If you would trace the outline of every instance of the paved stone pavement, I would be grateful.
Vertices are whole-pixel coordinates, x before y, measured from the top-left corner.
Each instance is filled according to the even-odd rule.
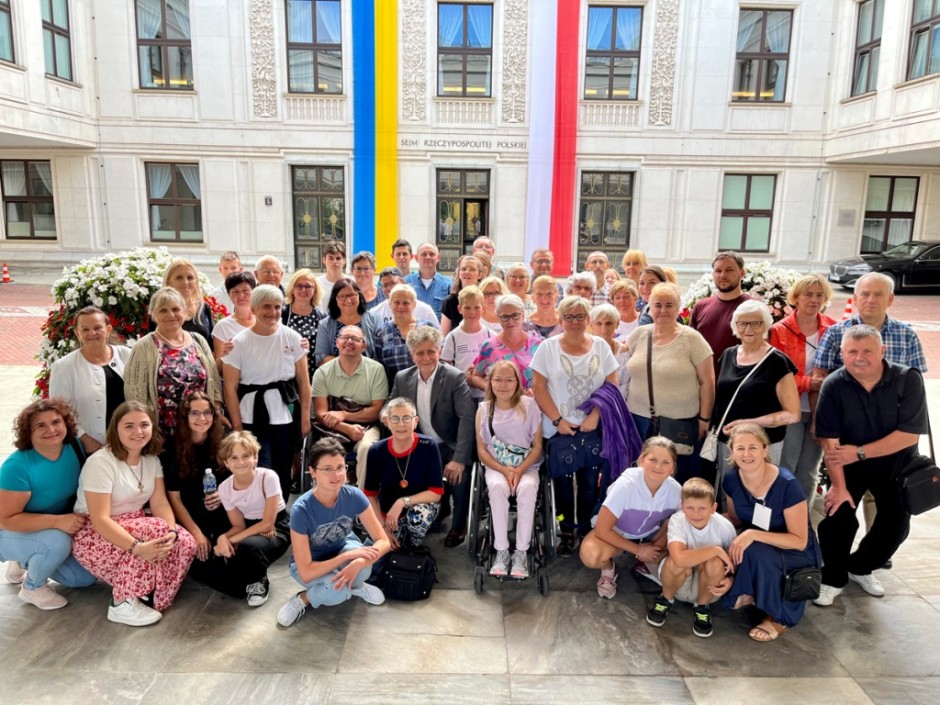
[[[746,705],[809,703],[935,705],[940,693],[940,657],[936,647],[940,624],[940,511],[914,518],[911,536],[895,557],[894,570],[877,572],[889,592],[881,599],[870,598],[852,583],[837,603],[826,610],[810,605],[803,621],[773,644],[756,644],[747,639],[748,613],[717,611],[715,636],[705,641],[690,634],[691,611],[681,607],[659,631],[643,622],[656,589],[623,571],[618,595],[610,601],[596,597],[596,573],[584,569],[576,558],[559,559],[550,566],[551,593],[542,598],[531,583],[501,585],[489,580],[480,596],[472,590],[472,564],[463,548],[445,549],[438,534],[429,542],[439,562],[441,582],[427,602],[372,607],[355,600],[335,608],[312,610],[294,627],[285,631],[274,623],[277,610],[297,589],[283,559],[271,568],[272,599],[257,610],[189,581],[160,624],[138,630],[106,622],[107,587],[66,591],[69,607],[44,613],[18,600],[15,586],[0,584],[0,703],[356,703],[533,703],[684,703]],[[0,285],[0,458],[10,451],[9,419],[30,397],[43,308],[49,304],[48,282],[36,285]],[[930,404],[936,417],[940,393],[940,328],[935,315],[940,296],[901,296],[892,313],[915,323],[928,351]]]

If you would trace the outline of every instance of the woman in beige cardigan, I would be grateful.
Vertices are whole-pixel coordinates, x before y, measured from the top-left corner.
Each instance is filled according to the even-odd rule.
[[[160,429],[166,435],[170,434],[178,423],[177,412],[180,401],[187,393],[203,390],[220,407],[222,399],[220,380],[210,345],[201,335],[183,330],[186,306],[181,294],[169,287],[163,287],[154,294],[149,305],[150,315],[156,326],[156,330],[140,339],[134,346],[124,374],[126,399],[140,401],[157,409]]]

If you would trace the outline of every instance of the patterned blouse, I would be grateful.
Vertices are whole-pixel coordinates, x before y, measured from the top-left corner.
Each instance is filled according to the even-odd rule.
[[[177,426],[179,403],[185,394],[196,391],[206,392],[207,382],[207,373],[196,352],[196,344],[192,343],[184,348],[173,348],[154,336],[153,338],[160,352],[160,360],[157,372],[157,401],[159,426],[166,435]]]
[[[323,316],[315,307],[311,314],[303,315],[298,314],[288,307],[286,315],[282,318],[284,325],[298,333],[310,343],[307,352],[308,373],[311,379],[316,368],[315,357],[315,351],[318,325]]]
[[[524,387],[529,389],[532,379],[532,371],[530,367],[532,359],[542,340],[539,334],[535,332],[529,332],[523,346],[518,350],[513,350],[506,345],[499,336],[493,337],[483,342],[474,364],[477,374],[485,376],[490,366],[501,360],[508,360],[514,363],[519,370],[522,377]]]

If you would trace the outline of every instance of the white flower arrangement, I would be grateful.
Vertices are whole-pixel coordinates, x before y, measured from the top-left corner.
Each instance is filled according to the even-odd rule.
[[[746,263],[745,275],[742,280],[742,291],[767,304],[775,321],[782,319],[792,311],[791,307],[787,304],[786,297],[789,289],[802,274],[794,270],[777,267],[766,261]],[[713,296],[717,291],[714,285],[711,272],[703,275],[690,285],[683,298],[682,315],[687,323],[696,300]]]

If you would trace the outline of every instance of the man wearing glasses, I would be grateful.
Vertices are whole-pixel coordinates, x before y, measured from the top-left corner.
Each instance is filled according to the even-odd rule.
[[[267,284],[278,287],[283,295],[285,292],[281,283],[283,278],[284,272],[282,265],[276,257],[272,255],[264,255],[257,261],[254,273],[255,278],[258,285]]]
[[[368,449],[380,436],[380,429],[377,423],[382,408],[388,396],[388,385],[385,369],[380,363],[364,356],[366,342],[362,330],[356,326],[345,326],[340,332],[337,342],[339,355],[318,368],[313,377],[312,390],[314,414],[316,423],[333,433],[340,434],[353,449],[357,456],[357,472],[360,488],[364,482]],[[340,405],[348,409],[358,407],[356,411],[339,409]]]
[[[530,268],[532,272],[532,281],[541,276],[553,276],[554,258],[553,253],[549,250],[545,248],[538,248],[532,252],[530,263]],[[560,283],[556,283],[557,289],[557,301],[560,301],[564,294],[564,288]]]

